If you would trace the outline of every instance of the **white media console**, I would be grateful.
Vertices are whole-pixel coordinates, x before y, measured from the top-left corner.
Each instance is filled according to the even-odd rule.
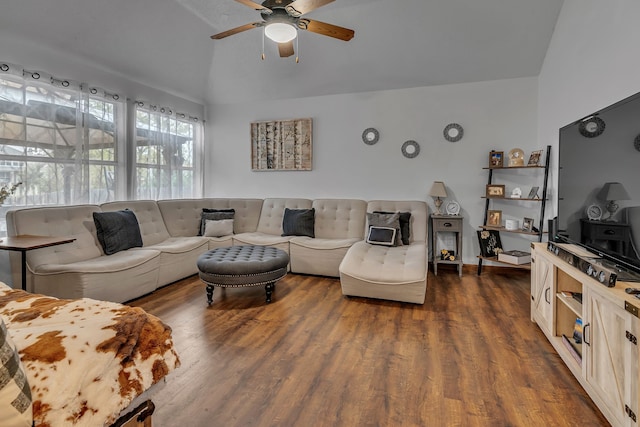
[[[586,268],[556,254],[558,248],[581,259],[591,259],[595,256],[576,245],[552,244],[548,250],[548,243],[532,243],[531,288],[531,320],[537,323],[559,355],[604,415],[613,426],[639,426],[640,406],[638,391],[639,379],[639,359],[638,340],[640,336],[640,299],[624,291],[630,287],[640,287],[640,283],[624,282],[619,278],[612,288],[602,283],[597,274],[587,274]],[[576,337],[582,342],[577,343],[574,334],[577,330]]]

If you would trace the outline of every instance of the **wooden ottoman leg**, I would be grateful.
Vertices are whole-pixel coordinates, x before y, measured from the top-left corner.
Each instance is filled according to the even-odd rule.
[[[272,300],[272,294],[275,289],[274,283],[273,282],[266,285],[265,284],[266,298],[266,303],[270,303]]]
[[[210,284],[207,284],[206,287],[207,299],[208,305],[211,305],[213,301],[213,298],[214,286]]]

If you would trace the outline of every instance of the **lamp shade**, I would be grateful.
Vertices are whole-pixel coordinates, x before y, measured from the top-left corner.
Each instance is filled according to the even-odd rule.
[[[264,34],[270,39],[278,43],[285,43],[290,41],[296,38],[297,34],[297,29],[292,25],[287,23],[278,22],[267,25],[264,30]]]
[[[630,200],[630,197],[627,192],[625,188],[621,183],[617,182],[609,182],[605,183],[603,187],[598,194],[598,198],[605,201]]]
[[[445,185],[442,181],[434,181],[428,194],[432,197],[437,197],[446,198],[447,196]]]

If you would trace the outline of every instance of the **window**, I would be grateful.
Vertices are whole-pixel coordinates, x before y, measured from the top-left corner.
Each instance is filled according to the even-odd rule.
[[[200,174],[196,159],[201,158],[201,149],[202,127],[197,120],[182,114],[175,114],[166,109],[153,106],[146,106],[141,102],[136,102],[136,109],[135,186],[135,199],[152,199],[150,200],[201,197],[201,191],[198,179]]]
[[[23,182],[14,195],[6,199],[0,210],[0,237],[6,229],[4,212],[12,206],[61,205],[88,203],[99,204],[114,200],[179,198],[202,197],[203,126],[197,118],[152,106],[145,108],[142,102],[135,102],[135,119],[125,124],[125,118],[134,114],[127,114],[127,106],[118,95],[85,84],[59,79],[41,72],[30,71],[5,63],[0,63],[0,185]],[[136,141],[124,142],[128,128]]]
[[[124,104],[117,101],[118,95],[109,95],[95,88],[87,88],[65,81],[58,81],[52,78],[46,79],[39,73],[24,72],[25,77],[9,74],[0,76],[0,176],[4,182],[22,182],[15,195],[4,204],[23,205],[57,205],[87,203],[102,203],[123,196],[124,184],[119,191],[117,181],[125,182],[121,143],[124,139],[122,121]]]

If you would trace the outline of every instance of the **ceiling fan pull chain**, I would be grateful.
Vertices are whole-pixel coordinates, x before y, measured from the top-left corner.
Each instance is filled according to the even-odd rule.
[[[299,34],[297,38],[296,36],[296,57],[295,62],[298,63],[299,63]]]
[[[264,60],[265,58],[264,48],[265,30],[263,26],[262,41],[262,50],[261,59]]]

